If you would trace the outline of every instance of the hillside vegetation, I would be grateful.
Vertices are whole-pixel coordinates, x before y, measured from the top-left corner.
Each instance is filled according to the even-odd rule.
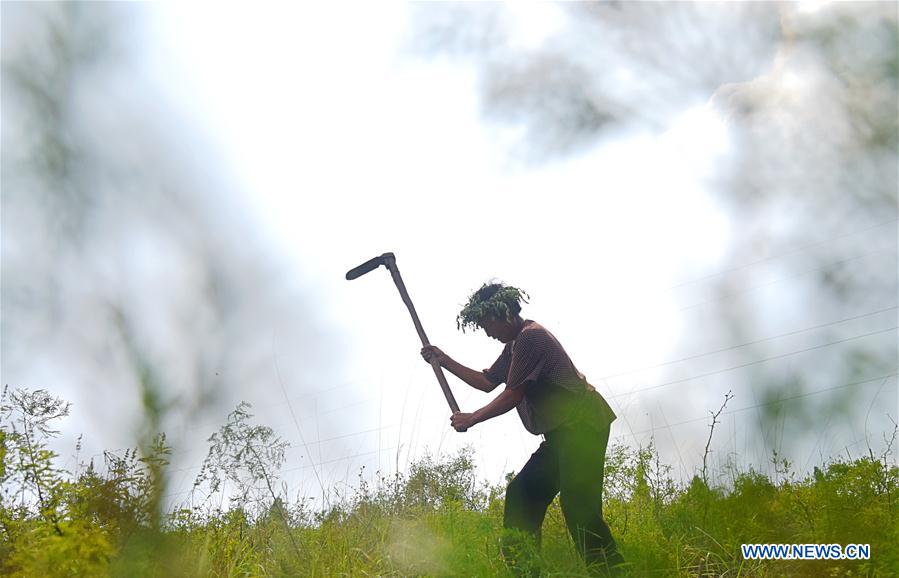
[[[68,414],[68,404],[44,391],[4,391],[0,440],[0,532],[0,574],[11,576],[478,576],[507,575],[498,550],[502,530],[503,484],[486,485],[477,479],[471,449],[451,456],[423,457],[403,473],[366,479],[361,473],[353,494],[332,496],[326,508],[312,508],[310,500],[290,499],[278,479],[286,445],[270,428],[253,424],[248,404],[240,404],[210,441],[210,451],[186,506],[163,512],[169,449],[163,434],[124,454],[105,453],[103,464],[81,463],[72,471],[64,470],[47,444],[59,419]],[[888,462],[892,441],[881,455],[835,459],[818,465],[810,476],[798,476],[787,461],[776,459],[777,480],[735,464],[681,483],[674,480],[653,446],[635,449],[612,444],[606,456],[605,516],[629,564],[628,573],[634,576],[896,576],[899,562],[899,468]],[[871,544],[870,561],[743,561],[741,543]],[[585,573],[570,541],[556,499],[545,521],[541,562],[546,576],[577,576]]]

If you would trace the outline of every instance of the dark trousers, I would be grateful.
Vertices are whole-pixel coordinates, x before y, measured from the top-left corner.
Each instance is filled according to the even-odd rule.
[[[601,574],[623,562],[609,528],[603,518],[602,507],[603,470],[611,425],[600,427],[582,424],[560,428],[546,434],[545,440],[507,487],[504,516],[504,525],[507,530],[503,543],[503,552],[508,564],[518,575],[537,575],[537,570],[528,552],[527,541],[539,548],[541,529],[547,508],[558,493],[567,526],[578,552],[591,571]]]

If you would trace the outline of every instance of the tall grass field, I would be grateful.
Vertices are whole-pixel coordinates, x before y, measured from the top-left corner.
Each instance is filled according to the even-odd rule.
[[[46,391],[4,390],[0,442],[0,533],[0,574],[6,576],[508,576],[499,551],[505,481],[487,485],[476,476],[472,450],[420,459],[402,473],[370,479],[360,474],[352,492],[332,496],[327,507],[312,508],[311,501],[291,495],[278,479],[286,444],[267,426],[254,424],[248,404],[238,406],[209,442],[211,448],[188,501],[177,507],[164,508],[169,448],[163,434],[147,440],[143,447],[123,453],[106,453],[101,463],[81,463],[69,472],[47,445],[70,406]],[[628,563],[625,576],[899,576],[899,467],[889,462],[895,431],[884,452],[838,458],[817,465],[810,475],[797,475],[789,462],[775,457],[776,480],[737,463],[681,481],[674,480],[652,444],[637,449],[612,444],[607,451],[604,514]],[[812,544],[871,544],[869,560],[746,560],[740,552],[743,543]],[[556,499],[546,517],[539,561],[544,576],[586,576],[586,571],[574,550]]]

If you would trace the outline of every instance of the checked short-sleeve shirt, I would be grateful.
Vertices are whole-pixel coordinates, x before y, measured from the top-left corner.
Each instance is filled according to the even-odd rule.
[[[506,344],[501,354],[490,368],[483,370],[487,378],[496,385],[506,382],[508,389],[524,388],[524,395],[517,408],[522,423],[529,432],[539,435],[553,430],[563,425],[577,423],[604,425],[612,422],[617,417],[606,401],[574,366],[571,360],[556,338],[541,325],[531,320],[526,320],[522,329],[514,341]]]

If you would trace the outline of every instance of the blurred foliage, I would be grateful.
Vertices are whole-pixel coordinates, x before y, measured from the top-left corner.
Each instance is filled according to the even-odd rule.
[[[530,162],[539,163],[576,153],[631,128],[665,129],[671,116],[705,102],[719,86],[762,74],[774,56],[780,33],[781,6],[759,2],[734,4],[674,2],[640,3],[616,2],[554,3],[542,9],[467,3],[422,4],[414,7],[410,49],[427,56],[447,55],[470,61],[478,68],[483,112],[487,118],[519,127],[516,151]]]
[[[222,475],[234,482],[234,488],[204,486],[213,494],[231,497],[226,509],[207,499],[167,511],[158,527],[152,524],[158,493],[151,463],[166,465],[169,451],[161,435],[150,455],[130,450],[119,456],[106,453],[103,468],[81,463],[74,474],[57,467],[58,456],[45,448],[56,421],[68,412],[68,404],[44,391],[4,391],[2,418],[2,500],[0,504],[0,574],[11,576],[163,576],[508,575],[498,548],[502,531],[503,487],[477,483],[471,450],[436,459],[427,456],[412,464],[408,472],[366,480],[361,471],[356,488],[318,512],[302,499],[291,503],[283,492],[249,491],[259,481],[271,488],[283,460],[283,448],[271,428],[251,424],[248,404],[240,404],[210,441],[210,457],[197,485]],[[605,516],[628,562],[628,576],[850,576],[891,575],[899,565],[899,468],[886,459],[896,433],[883,453],[850,460],[836,459],[818,465],[811,476],[797,477],[789,462],[780,462],[776,482],[751,468],[742,472],[733,462],[717,475],[729,483],[710,486],[698,474],[686,484],[676,482],[652,445],[632,450],[618,443],[608,448],[605,472]],[[748,561],[741,558],[741,543],[870,543],[872,558],[867,561]],[[571,543],[557,499],[550,507],[543,527],[543,545],[537,560],[548,576],[586,576]]]
[[[265,369],[272,353],[273,333],[284,347],[309,353],[308,357],[292,356],[281,363],[287,375],[302,362],[305,376],[313,380],[327,357],[327,341],[293,280],[257,231],[230,175],[170,100],[170,96],[147,77],[140,40],[145,33],[147,4],[60,3],[3,3],[2,102],[2,348],[5,381],[31,384],[41,372],[65,370],[59,386],[85,397],[125,396],[140,400],[146,422],[134,428],[141,444],[149,444],[162,419],[184,419],[209,408]],[[97,403],[94,418],[106,420],[123,406]]]
[[[495,128],[514,159],[538,167],[637,137],[661,140],[693,114],[713,125],[720,136],[698,144],[686,136],[670,161],[691,172],[696,155],[708,169],[696,170],[696,181],[729,217],[726,249],[712,274],[676,287],[677,298],[695,304],[703,297],[702,318],[682,313],[687,345],[706,348],[708,343],[746,343],[782,330],[789,323],[812,325],[897,306],[899,263],[896,253],[899,125],[899,16],[893,3],[865,2],[776,3],[768,2],[578,2],[530,4],[526,6],[468,3],[417,4],[413,9],[409,48],[417,57],[448,58],[475,71],[482,115]],[[758,368],[733,390],[749,398],[751,384],[755,401],[782,396],[782,381],[806,392],[817,384],[850,383],[897,370],[897,333],[887,332],[839,347]],[[824,416],[829,427],[859,425],[869,407],[861,395],[836,393],[801,400],[791,406],[786,444],[812,443]],[[580,215],[617,210],[617,187],[595,187],[595,199],[548,189],[546,199]],[[770,339],[733,352],[737,364],[784,353],[782,343]],[[889,312],[860,330],[835,326],[819,333],[821,340],[895,326],[895,313]],[[666,243],[657,231],[636,219],[628,225],[634,236],[620,241]],[[770,434],[782,416],[765,415],[759,424],[768,451],[777,447]],[[884,411],[870,417],[873,431],[890,429]],[[542,202],[522,211],[521,220],[541,219]],[[661,401],[679,402],[678,391],[658,391]],[[885,407],[895,407],[895,384],[884,395]],[[676,187],[655,194],[677,195]],[[688,122],[688,132],[705,130]]]
[[[539,164],[582,151],[606,140],[648,130],[658,135],[672,126],[674,119],[697,106],[706,107],[725,121],[731,143],[708,189],[733,209],[735,263],[748,262],[760,246],[774,253],[809,238],[826,239],[821,231],[845,232],[846,224],[879,224],[897,218],[897,144],[899,140],[899,56],[895,49],[898,35],[896,7],[884,2],[823,3],[814,10],[786,3],[603,2],[556,4],[557,27],[546,27],[539,42],[521,45],[515,31],[542,26],[522,9],[474,4],[419,5],[415,8],[410,48],[426,56],[448,55],[472,64],[478,72],[484,116],[514,130],[517,151],[530,163]],[[878,264],[845,261],[856,256],[877,231],[841,246],[823,245],[810,255],[822,265],[819,285],[847,301],[895,289],[895,265],[883,272]]]
[[[4,391],[0,416],[0,574],[14,576],[142,576],[503,574],[499,551],[503,488],[476,484],[471,453],[416,462],[407,473],[381,478],[317,512],[275,485],[285,446],[269,427],[250,425],[248,407],[240,405],[215,437],[195,492],[207,491],[200,503],[163,509],[169,449],[161,431],[163,415],[175,406],[169,389],[195,393],[187,408],[200,407],[225,387],[248,383],[267,357],[270,328],[291,327],[293,339],[325,349],[309,321],[287,323],[300,302],[227,205],[227,186],[191,163],[183,148],[184,128],[150,105],[128,75],[127,32],[134,7],[86,3],[3,4],[2,337],[5,376],[55,363],[70,368],[72,383],[135,384],[147,418],[139,449],[104,453],[103,467],[79,463],[68,472],[48,445],[69,405],[43,390]],[[708,103],[727,121],[735,146],[713,188],[735,214],[732,262],[740,264],[808,245],[808,240],[840,237],[848,223],[890,222],[896,218],[896,8],[888,3],[840,4],[806,15],[785,4],[614,3],[568,4],[569,28],[536,48],[509,48],[504,8],[494,5],[420,6],[427,24],[420,39],[428,53],[447,52],[479,60],[485,114],[517,127],[533,163],[572,154],[631,127],[658,129],[690,106]],[[687,485],[676,482],[652,445],[634,450],[615,444],[608,453],[605,512],[634,575],[888,575],[899,567],[898,470],[887,458],[893,444],[880,456],[832,459],[801,478],[776,455],[776,479],[730,464],[722,486],[696,475]],[[817,268],[811,310],[896,304],[896,261],[858,259],[871,249],[871,234],[838,245],[821,244],[787,269]],[[873,559],[865,562],[747,562],[738,557],[741,542],[872,544]],[[582,573],[556,501],[546,516],[542,562],[549,572],[570,577]],[[874,364],[895,369],[895,335],[873,348],[850,351],[843,366],[810,368],[856,379]],[[754,303],[728,299],[722,316],[739,338],[762,316]],[[731,277],[719,287],[724,295],[747,280]]]

